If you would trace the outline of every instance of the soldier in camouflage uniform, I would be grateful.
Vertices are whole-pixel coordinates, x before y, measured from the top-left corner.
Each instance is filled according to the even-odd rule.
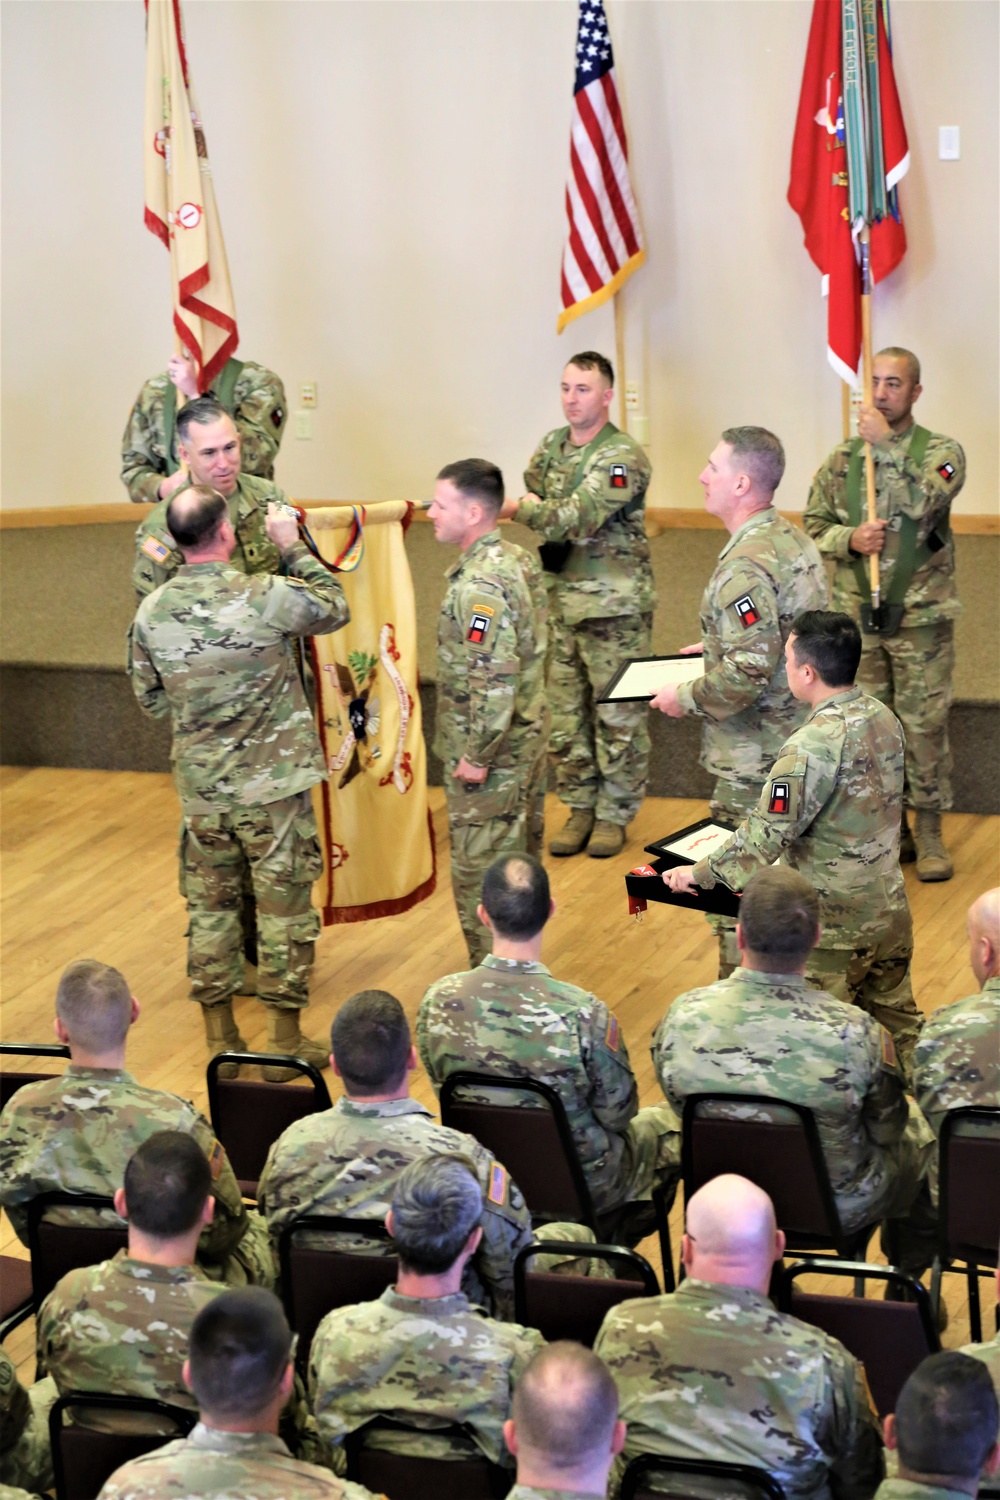
[[[998,1399],[1000,1399],[1000,1327],[992,1340],[980,1343],[974,1343],[963,1346],[962,1352],[983,1362],[989,1371]],[[996,1273],[997,1294],[1000,1301],[1000,1266]]]
[[[618,1481],[625,1463],[641,1454],[750,1463],[768,1470],[790,1500],[869,1500],[884,1471],[877,1419],[870,1408],[861,1366],[837,1340],[791,1316],[777,1312],[766,1295],[774,1262],[781,1259],[785,1238],[775,1227],[771,1199],[745,1179],[725,1174],[712,1180],[689,1200],[681,1257],[688,1276],[674,1294],[626,1301],[608,1312],[594,1347],[615,1378],[628,1435],[616,1468]]]
[[[737,935],[743,965],[726,978],[677,997],[654,1033],[653,1059],[663,1092],[679,1115],[689,1095],[701,1093],[761,1094],[808,1107],[814,1115],[841,1223],[848,1234],[887,1218],[900,1219],[900,1252],[893,1261],[919,1276],[934,1252],[934,1219],[925,1180],[934,1141],[917,1107],[908,1101],[891,1038],[879,1024],[856,1007],[809,985],[803,975],[818,935],[819,905],[815,891],[799,873],[780,866],[755,872],[743,891]],[[714,1106],[712,1111],[731,1118],[762,1116],[751,1106]]]
[[[649,546],[645,531],[644,504],[652,470],[640,445],[606,419],[613,396],[613,367],[604,356],[590,351],[574,356],[562,374],[562,404],[569,425],[546,434],[532,456],[524,477],[528,494],[505,502],[501,515],[516,519],[541,535],[550,601],[548,691],[552,712],[550,749],[559,797],[572,811],[565,829],[549,844],[552,854],[571,855],[586,847],[593,857],[609,857],[623,848],[626,824],[635,816],[645,794],[650,742],[645,704],[595,704],[595,698],[625,659],[650,655],[655,590]]]
[[[953,1500],[957,1496],[982,1494],[980,1485],[993,1487],[1000,1463],[1000,1409],[997,1396],[979,1362],[965,1351],[948,1350],[926,1357],[906,1380],[899,1394],[894,1412],[885,1416],[884,1433],[889,1460],[897,1460],[876,1493],[875,1500]]]
[[[335,1470],[345,1472],[344,1437],[380,1416],[414,1425],[416,1433],[375,1432],[367,1439],[371,1445],[415,1456],[455,1459],[484,1455],[491,1463],[513,1464],[502,1440],[514,1383],[544,1339],[536,1330],[490,1319],[462,1293],[463,1271],[482,1239],[483,1196],[472,1160],[457,1155],[437,1154],[411,1162],[396,1179],[387,1225],[399,1257],[398,1281],[377,1300],[330,1311],[319,1324],[310,1350],[309,1391],[320,1434],[332,1451]]]
[[[941,813],[952,806],[948,722],[954,665],[954,622],[961,609],[956,593],[954,544],[949,525],[950,509],[966,478],[965,456],[958,442],[915,425],[911,408],[921,392],[919,360],[907,349],[886,348],[875,357],[873,369],[874,407],[861,407],[858,422],[859,439],[840,444],[815,476],[802,522],[825,556],[834,560],[834,606],[860,621],[862,604],[870,601],[869,556],[879,555],[883,602],[902,605],[901,624],[894,634],[864,634],[859,680],[863,688],[896,712],[905,732],[906,804],[916,809],[915,846],[905,826],[902,859],[917,859],[917,875],[922,881],[951,879],[953,865],[941,841]],[[870,442],[875,469],[877,521],[864,520],[862,440]]]
[[[532,1078],[556,1088],[562,1100],[596,1212],[618,1219],[620,1210],[635,1200],[646,1200],[628,1240],[641,1238],[652,1227],[651,1192],[656,1185],[667,1185],[671,1202],[679,1170],[679,1125],[670,1108],[638,1108],[638,1089],[619,1022],[603,1002],[575,985],[554,980],[540,959],[545,924],[555,909],[546,872],[537,861],[523,856],[505,856],[490,866],[483,883],[480,916],[493,936],[493,951],[473,971],[449,976],[431,985],[421,1001],[416,1025],[420,1058],[436,1090],[454,1071],[475,1070]],[[515,1096],[482,1090],[472,1097],[489,1102],[541,1107],[531,1094]]]
[[[532,1360],[515,1386],[511,1417],[503,1429],[507,1446],[517,1459],[517,1481],[507,1500],[593,1500],[607,1495],[609,1473],[613,1457],[621,1451],[625,1438],[625,1424],[618,1417],[617,1389],[605,1364],[589,1349],[576,1342],[560,1341],[545,1346]]]
[[[70,1047],[71,1062],[64,1075],[20,1087],[0,1114],[0,1199],[22,1244],[27,1244],[27,1203],[44,1192],[65,1191],[112,1197],[121,1185],[129,1158],[148,1137],[161,1130],[179,1130],[192,1137],[206,1156],[211,1171],[214,1215],[198,1242],[198,1262],[211,1277],[233,1285],[274,1283],[275,1275],[265,1224],[255,1212],[248,1211],[230,1164],[209,1123],[189,1102],[167,1092],[141,1086],[125,1069],[126,1035],[140,1010],[121,973],[92,959],[71,964],[61,977],[56,996],[56,1035]],[[90,1222],[90,1210],[53,1210],[52,1219],[62,1223]],[[120,1226],[119,1218],[99,1211],[100,1219]]]
[[[442,1126],[409,1093],[409,1075],[417,1066],[406,1018],[398,1001],[384,991],[363,991],[349,998],[337,1013],[332,1030],[333,1065],[347,1092],[330,1110],[308,1116],[290,1126],[271,1148],[258,1187],[258,1201],[276,1247],[282,1228],[294,1218],[312,1214],[383,1220],[400,1173],[412,1161],[427,1154],[459,1153],[473,1160],[483,1194],[482,1245],[466,1273],[465,1289],[473,1300],[508,1318],[513,1310],[513,1262],[516,1252],[531,1241],[530,1218],[519,1190],[501,1165],[471,1136]],[[348,1248],[372,1248],[371,1241],[337,1239]]]
[[[186,560],[176,575],[141,603],[129,636],[129,672],[140,707],[150,715],[172,717],[172,762],[184,820],[183,853],[190,924],[188,966],[192,998],[202,1005],[210,1048],[243,1047],[230,1008],[243,978],[241,906],[242,877],[249,866],[257,905],[258,995],[267,1007],[269,1048],[327,1066],[326,1048],[301,1035],[298,1012],[308,1003],[308,978],[320,925],[310,891],[323,866],[309,789],[327,775],[320,744],[295,662],[293,643],[296,637],[333,632],[350,617],[344,594],[330,571],[300,542],[295,517],[271,507],[265,524],[280,555],[287,577],[247,576],[230,566],[236,537],[223,496],[194,485],[171,499],[167,523]],[[284,1079],[287,1070],[271,1067],[264,1077]]]
[[[147,503],[167,499],[184,480],[186,460],[178,440],[178,393],[189,402],[199,399],[196,370],[187,354],[174,354],[166,371],[144,383],[127,423],[122,444],[122,479],[134,503]],[[278,375],[253,362],[230,359],[207,391],[233,416],[241,439],[243,467],[248,474],[273,480],[274,465],[287,417],[284,387]]]
[[[39,1379],[29,1390],[20,1384],[13,1362],[6,1350],[0,1347],[0,1500],[11,1486],[25,1486],[31,1491],[47,1491],[54,1481],[48,1422],[50,1409],[59,1394],[51,1378]],[[10,1495],[24,1492],[10,1488]]]
[[[98,1500],[190,1500],[194,1496],[225,1496],[253,1500],[375,1500],[364,1487],[336,1478],[328,1469],[295,1460],[278,1434],[279,1417],[293,1390],[292,1336],[278,1299],[259,1288],[221,1295],[199,1313],[192,1326],[189,1355],[182,1371],[196,1398],[201,1419],[187,1438],[176,1440],[122,1466],[105,1483]]]
[[[797,617],[785,648],[786,669],[792,694],[812,709],[805,723],[788,738],[770,771],[757,806],[721,846],[695,865],[667,871],[663,881],[677,892],[712,888],[718,880],[739,892],[755,869],[781,860],[803,874],[819,895],[821,936],[807,963],[806,978],[840,998],[860,1005],[890,1032],[906,1078],[923,1018],[915,1007],[910,981],[913,940],[911,917],[898,857],[904,740],[894,713],[852,684],[860,649],[860,631],[846,615],[813,610]]]
[[[914,1053],[914,1095],[937,1138],[940,1134],[947,1112],[972,1105],[1000,1109],[1000,888],[994,888],[977,899],[968,912],[971,967],[980,986],[980,992],[936,1009],[926,1022]],[[931,1189],[937,1201],[937,1157],[931,1167]]]
[[[713,817],[739,824],[757,803],[764,780],[787,735],[802,723],[806,710],[789,692],[783,650],[793,619],[804,610],[827,607],[829,594],[825,571],[815,544],[773,508],[773,498],[784,472],[785,456],[780,440],[764,428],[748,426],[725,430],[698,479],[705,491],[706,511],[722,520],[730,534],[701,601],[701,643],[685,648],[683,654],[704,653],[704,677],[677,686],[668,684],[653,697],[652,706],[674,718],[694,713],[703,719],[701,764],[716,777],[710,808]],[[724,917],[708,917],[720,940],[720,979],[738,967],[734,921]]]
[[[527,851],[530,826],[537,826],[540,771],[543,763],[547,718],[544,688],[545,625],[536,618],[524,550],[501,542],[496,520],[504,496],[501,470],[483,460],[471,459],[447,466],[438,477],[429,514],[439,541],[459,545],[462,555],[448,571],[448,586],[439,618],[437,680],[438,700],[435,748],[443,762],[450,834],[452,884],[459,918],[473,964],[488,953],[489,937],[476,915],[483,875],[498,853]]]

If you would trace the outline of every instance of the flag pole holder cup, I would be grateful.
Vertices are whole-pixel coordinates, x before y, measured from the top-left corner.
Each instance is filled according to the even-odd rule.
[[[640,920],[649,902],[666,904],[713,915],[738,917],[740,895],[719,881],[711,890],[701,890],[696,894],[672,891],[661,879],[663,873],[673,868],[693,866],[714,847],[718,847],[735,830],[735,825],[709,816],[645,846],[645,852],[653,857],[649,863],[635,867],[625,877],[630,914]],[[684,852],[694,846],[698,852]]]

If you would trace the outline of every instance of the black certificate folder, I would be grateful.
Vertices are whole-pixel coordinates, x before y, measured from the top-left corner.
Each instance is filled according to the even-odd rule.
[[[649,702],[661,688],[669,683],[676,685],[704,676],[703,657],[698,654],[628,659],[618,668],[595,700],[599,703],[628,702]]]
[[[739,912],[739,895],[719,882],[712,890],[700,890],[697,895],[672,892],[660,878],[663,872],[679,866],[691,866],[721,845],[735,827],[719,819],[705,818],[646,846],[646,852],[654,857],[649,864],[631,871],[625,876],[630,912],[634,913],[642,910],[651,901],[716,915],[735,917]]]

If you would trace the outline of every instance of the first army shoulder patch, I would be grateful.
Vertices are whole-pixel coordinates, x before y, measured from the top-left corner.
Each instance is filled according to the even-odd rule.
[[[505,1168],[498,1162],[494,1160],[490,1164],[489,1183],[487,1197],[489,1202],[500,1208],[507,1203],[509,1177]]]
[[[747,629],[761,621],[761,615],[754,602],[751,595],[746,594],[734,601],[733,607],[744,629]]]
[[[950,484],[956,473],[955,467],[951,462],[946,461],[937,468],[937,474]]]
[[[610,485],[612,488],[621,489],[628,487],[628,470],[625,464],[614,463],[609,466],[609,475]]]
[[[780,816],[786,816],[790,813],[791,801],[791,792],[790,783],[786,780],[776,780],[771,782],[768,806],[768,813]]]
[[[468,643],[474,645],[484,645],[487,641],[494,617],[494,610],[484,603],[477,602],[472,607],[465,637]]]

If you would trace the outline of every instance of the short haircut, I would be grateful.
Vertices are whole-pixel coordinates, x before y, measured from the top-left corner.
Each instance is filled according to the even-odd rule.
[[[913,384],[919,384],[921,379],[921,368],[919,360],[913,352],[900,346],[889,346],[878,351],[874,357],[878,358],[884,356],[904,360],[907,366],[908,377]]]
[[[201,1412],[220,1418],[251,1418],[264,1411],[274,1398],[291,1355],[292,1335],[280,1302],[273,1292],[256,1286],[221,1293],[201,1310],[192,1324],[189,1343],[190,1383]]]
[[[755,488],[772,495],[779,485],[785,470],[785,453],[780,439],[768,430],[758,426],[739,426],[724,430],[721,435],[722,441],[730,444],[733,450],[732,461],[738,467],[746,470]]]
[[[418,1275],[440,1275],[452,1266],[482,1217],[483,1197],[472,1160],[457,1154],[435,1154],[418,1159],[404,1169],[397,1181],[392,1200],[393,1236],[401,1264]]]
[[[827,688],[851,687],[854,683],[861,656],[861,633],[855,621],[849,615],[830,611],[812,610],[801,613],[793,622],[789,633],[795,637],[793,648],[794,659],[798,666],[811,665]]]
[[[176,417],[176,432],[178,440],[186,446],[190,443],[190,429],[192,425],[207,426],[225,417],[232,417],[232,412],[212,394],[205,394],[188,402]]]
[[[157,1239],[172,1239],[188,1232],[198,1223],[213,1184],[207,1156],[193,1137],[181,1131],[165,1130],[151,1135],[131,1157],[125,1169],[124,1188],[129,1222],[142,1232]]]
[[[380,990],[364,990],[349,997],[334,1019],[331,1031],[331,1049],[347,1093],[357,1096],[379,1094],[399,1086],[405,1078],[411,1043],[410,1029],[400,1002],[388,992]]]
[[[576,1469],[595,1454],[608,1455],[618,1412],[618,1393],[607,1365],[590,1349],[575,1342],[559,1341],[548,1344],[531,1359],[514,1390],[512,1412],[520,1449],[526,1447],[544,1455],[553,1468]]]
[[[465,500],[477,500],[491,513],[498,514],[504,500],[504,483],[502,473],[498,466],[484,459],[471,458],[446,465],[438,475],[438,479],[451,482]]]
[[[945,1351],[925,1358],[905,1383],[895,1406],[895,1421],[900,1464],[917,1474],[950,1476],[971,1479],[978,1476],[997,1437],[1000,1424],[997,1396],[987,1365],[980,1360],[956,1351]]]
[[[601,353],[594,351],[585,351],[571,357],[567,362],[567,366],[572,365],[580,369],[588,370],[597,369],[610,387],[614,387],[614,371],[611,361]]]
[[[228,512],[227,502],[218,492],[208,486],[189,485],[174,494],[169,500],[166,513],[166,528],[182,550],[197,550],[214,541]]]
[[[495,932],[499,937],[517,940],[531,939],[540,932],[548,920],[551,901],[548,875],[542,864],[530,855],[507,855],[495,860],[483,878],[482,901]]]
[[[816,943],[819,929],[819,901],[815,889],[800,873],[787,867],[775,866],[760,869],[749,879],[740,899],[738,920],[748,949],[757,957],[765,961],[766,970],[782,973],[800,967]]]
[[[85,1051],[99,1054],[116,1049],[124,1043],[131,1021],[131,993],[127,981],[117,969],[93,959],[84,959],[70,964],[64,971],[59,981],[56,994],[56,1013],[69,1035],[71,1043]]]

